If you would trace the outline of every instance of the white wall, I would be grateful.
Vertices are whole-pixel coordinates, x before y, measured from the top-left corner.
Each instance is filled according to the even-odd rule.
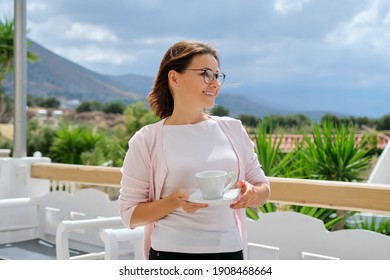
[[[51,162],[50,158],[40,157],[13,158],[9,157],[7,158],[0,158],[0,199],[6,198],[29,197],[34,197],[43,195],[49,192],[50,184],[49,180],[36,179],[30,178],[31,163],[47,163]]]

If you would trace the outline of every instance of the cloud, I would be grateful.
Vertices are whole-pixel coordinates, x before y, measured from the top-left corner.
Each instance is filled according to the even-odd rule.
[[[51,1],[37,0],[28,0],[27,22],[30,30],[29,37],[41,45],[74,62],[100,73],[117,75],[131,73],[146,75],[154,75],[165,51],[171,44],[184,39],[196,39],[213,43],[220,52],[222,71],[226,72],[228,78],[227,82],[245,84],[251,83],[300,84],[324,85],[337,83],[352,84],[358,81],[366,85],[383,81],[383,74],[389,72],[390,36],[390,3],[386,0],[343,0],[341,5],[339,1],[285,0],[264,1],[250,0],[213,0],[184,1],[170,0],[140,0],[124,1],[62,0]],[[0,7],[13,7],[13,0],[0,0]]]
[[[90,45],[85,48],[81,49],[77,48],[67,48],[66,51],[71,58],[78,63],[82,62],[83,64],[86,63],[93,65],[93,63],[102,63],[104,62],[108,64],[114,64],[119,65],[125,63],[131,63],[137,58],[130,53],[118,52],[118,49],[104,49],[104,51],[100,48],[94,45]],[[60,53],[65,50],[57,49],[57,52]]]
[[[115,34],[111,33],[106,27],[92,24],[85,23],[75,22],[71,23],[70,27],[64,35],[64,38],[71,40],[77,40],[84,39],[88,41],[100,42],[104,42],[108,43],[115,42],[118,40]]]
[[[329,33],[326,38],[327,41],[334,45],[346,46],[351,48],[354,47],[362,48],[373,51],[377,51],[390,52],[390,3],[385,1],[375,0],[376,1],[371,1],[369,6],[355,15],[350,19],[337,25],[336,28]]]
[[[287,14],[291,12],[297,12],[302,11],[304,6],[310,2],[312,0],[275,0],[274,7],[275,11],[278,13],[283,14]]]

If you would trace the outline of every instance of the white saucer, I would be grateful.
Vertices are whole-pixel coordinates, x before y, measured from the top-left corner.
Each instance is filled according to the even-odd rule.
[[[232,201],[239,195],[240,191],[240,189],[233,189],[228,191],[224,194],[222,198],[218,199],[209,200],[203,199],[203,198],[200,192],[200,189],[197,189],[196,191],[189,196],[188,201],[198,203],[203,203],[211,205],[215,205],[225,203],[231,201]]]

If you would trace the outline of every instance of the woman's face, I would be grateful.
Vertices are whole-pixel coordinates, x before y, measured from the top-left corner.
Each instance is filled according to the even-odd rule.
[[[191,108],[204,110],[205,108],[210,109],[215,105],[215,100],[218,95],[220,88],[219,82],[215,79],[208,84],[206,83],[204,78],[205,72],[204,70],[208,69],[212,71],[214,75],[219,73],[219,66],[217,61],[214,56],[206,54],[207,55],[198,55],[193,58],[191,63],[184,72],[180,73],[174,72],[177,76],[175,87],[173,86],[175,106],[186,106],[187,109]]]

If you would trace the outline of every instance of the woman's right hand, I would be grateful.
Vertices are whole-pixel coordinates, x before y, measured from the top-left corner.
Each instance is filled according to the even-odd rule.
[[[180,207],[187,213],[194,213],[201,208],[208,207],[208,204],[200,203],[196,203],[187,201],[189,195],[186,189],[182,188],[159,200],[151,202],[139,203],[134,210],[133,214],[130,221],[130,227],[134,228],[138,226],[141,226],[152,223],[158,220],[163,218],[170,213]]]
[[[183,188],[179,188],[174,194],[178,203],[179,207],[180,207],[187,213],[194,213],[199,209],[208,207],[208,204],[202,203],[197,203],[188,201],[189,195],[186,189]]]

